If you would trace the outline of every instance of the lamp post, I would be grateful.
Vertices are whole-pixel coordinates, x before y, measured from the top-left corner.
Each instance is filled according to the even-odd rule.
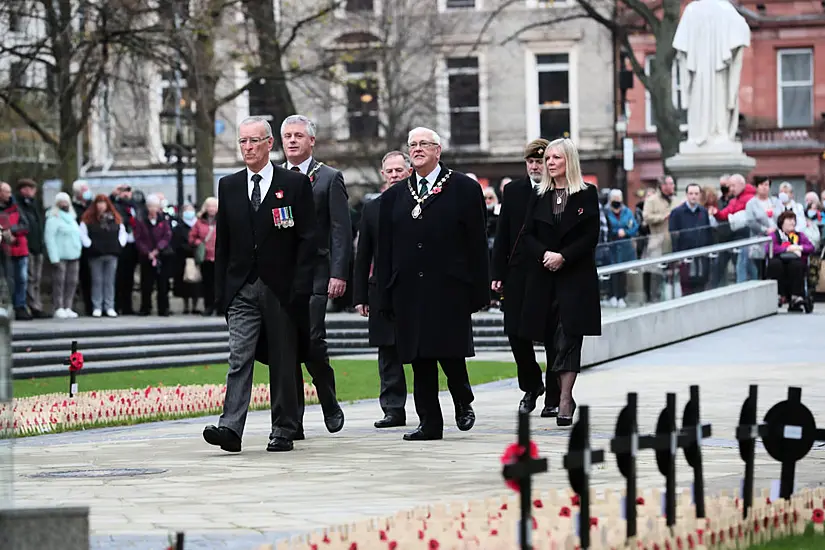
[[[191,117],[184,114],[179,109],[174,112],[164,112],[160,114],[162,141],[167,161],[172,162],[174,157],[177,180],[177,207],[179,212],[184,203],[184,188],[183,169],[193,154],[194,144],[193,127]]]
[[[627,57],[634,54],[621,50],[619,54],[619,61],[618,82],[620,94],[620,113],[617,118],[616,127],[616,131],[623,150],[622,162],[617,168],[617,186],[627,196],[627,169],[632,169],[632,159],[625,158],[628,154],[626,142],[627,130],[627,103],[626,101],[627,91],[633,87],[634,77],[633,71],[627,68]],[[632,147],[629,152],[632,158]]]

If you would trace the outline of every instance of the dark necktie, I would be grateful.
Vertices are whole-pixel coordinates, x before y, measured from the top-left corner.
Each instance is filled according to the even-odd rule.
[[[294,166],[291,169],[292,171],[299,172],[300,174],[301,170],[298,166]]]
[[[428,182],[425,178],[421,178],[420,182],[419,183],[420,187],[419,192],[419,197],[423,197],[427,192],[428,186]]]
[[[263,177],[259,174],[253,174],[251,178],[253,182],[253,188],[251,196],[251,201],[253,209],[257,212],[261,204],[261,192],[260,183]]]

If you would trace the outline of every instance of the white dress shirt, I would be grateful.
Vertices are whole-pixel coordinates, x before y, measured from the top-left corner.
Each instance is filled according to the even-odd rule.
[[[271,162],[267,162],[263,169],[257,174],[260,174],[262,178],[259,184],[261,192],[261,202],[263,202],[271,185],[274,172],[273,166]],[[254,184],[252,177],[255,173],[248,168],[247,169],[248,197],[251,202]]]
[[[427,188],[430,192],[437,181],[437,179],[440,173],[440,165],[437,163],[435,169],[426,176],[426,179],[428,183]],[[420,182],[422,178],[416,171],[416,181],[417,191],[420,191]]]
[[[288,161],[287,160],[286,167],[288,170],[292,170],[293,167],[296,166],[300,169],[301,173],[306,175],[312,162],[312,155],[304,161],[298,165],[296,165],[295,165]]]

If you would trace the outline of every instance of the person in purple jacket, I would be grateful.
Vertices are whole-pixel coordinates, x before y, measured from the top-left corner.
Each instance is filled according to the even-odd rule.
[[[162,214],[159,198],[155,195],[150,195],[146,200],[147,213],[144,218],[137,221],[134,231],[136,246],[139,258],[141,285],[141,305],[139,313],[143,317],[149,315],[151,310],[151,299],[153,288],[157,285],[157,307],[159,316],[169,316],[169,281],[174,251],[170,246],[172,235],[171,225],[167,217]]]
[[[780,214],[777,224],[778,229],[771,234],[772,241],[766,244],[766,250],[770,259],[768,263],[768,276],[778,282],[779,300],[780,306],[790,302],[790,308],[800,308],[804,302],[804,282],[807,257],[815,251],[815,247],[804,234],[795,230],[797,221],[795,213],[789,210]]]

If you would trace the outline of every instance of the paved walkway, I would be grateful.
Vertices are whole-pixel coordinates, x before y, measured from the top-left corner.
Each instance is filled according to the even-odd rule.
[[[423,443],[402,442],[402,428],[379,432],[371,427],[380,412],[374,401],[346,405],[347,424],[342,432],[333,436],[325,432],[319,407],[309,407],[306,416],[307,441],[297,443],[293,453],[269,454],[265,452],[268,413],[250,413],[242,454],[227,456],[201,441],[202,426],[215,420],[208,418],[22,439],[15,443],[17,503],[28,505],[89,505],[94,549],[161,549],[168,533],[181,529],[188,533],[187,547],[250,550],[259,544],[336,523],[394,512],[427,503],[505,494],[498,462],[501,451],[514,439],[516,407],[521,394],[512,380],[476,388],[477,426],[465,434],[449,425],[443,441]],[[576,389],[578,403],[591,405],[595,446],[605,448],[627,391],[639,392],[641,428],[652,431],[667,391],[677,391],[681,411],[691,382],[701,384],[705,420],[713,423],[713,437],[705,451],[705,475],[710,492],[738,488],[743,469],[732,434],[750,382],[760,384],[760,415],[785,395],[788,384],[803,386],[803,400],[825,424],[825,380],[822,362],[815,350],[825,331],[825,314],[808,316],[784,314],[606,364],[582,373]],[[550,458],[551,471],[537,478],[537,490],[567,487],[566,473],[561,468],[561,456],[566,450],[568,430],[534,416],[535,438],[542,454]],[[32,476],[74,470],[95,470],[114,468],[153,468],[143,476],[77,478]],[[797,468],[799,486],[821,482],[825,451],[816,449]],[[757,483],[765,488],[779,476],[779,468],[760,447],[758,454]],[[640,462],[640,486],[663,487],[652,453],[645,453]],[[613,460],[593,475],[595,486],[618,488],[624,485]],[[691,480],[685,462],[679,458],[679,484],[687,488]],[[453,417],[449,396],[441,396],[446,418]],[[408,401],[408,416],[415,422],[412,400]]]

